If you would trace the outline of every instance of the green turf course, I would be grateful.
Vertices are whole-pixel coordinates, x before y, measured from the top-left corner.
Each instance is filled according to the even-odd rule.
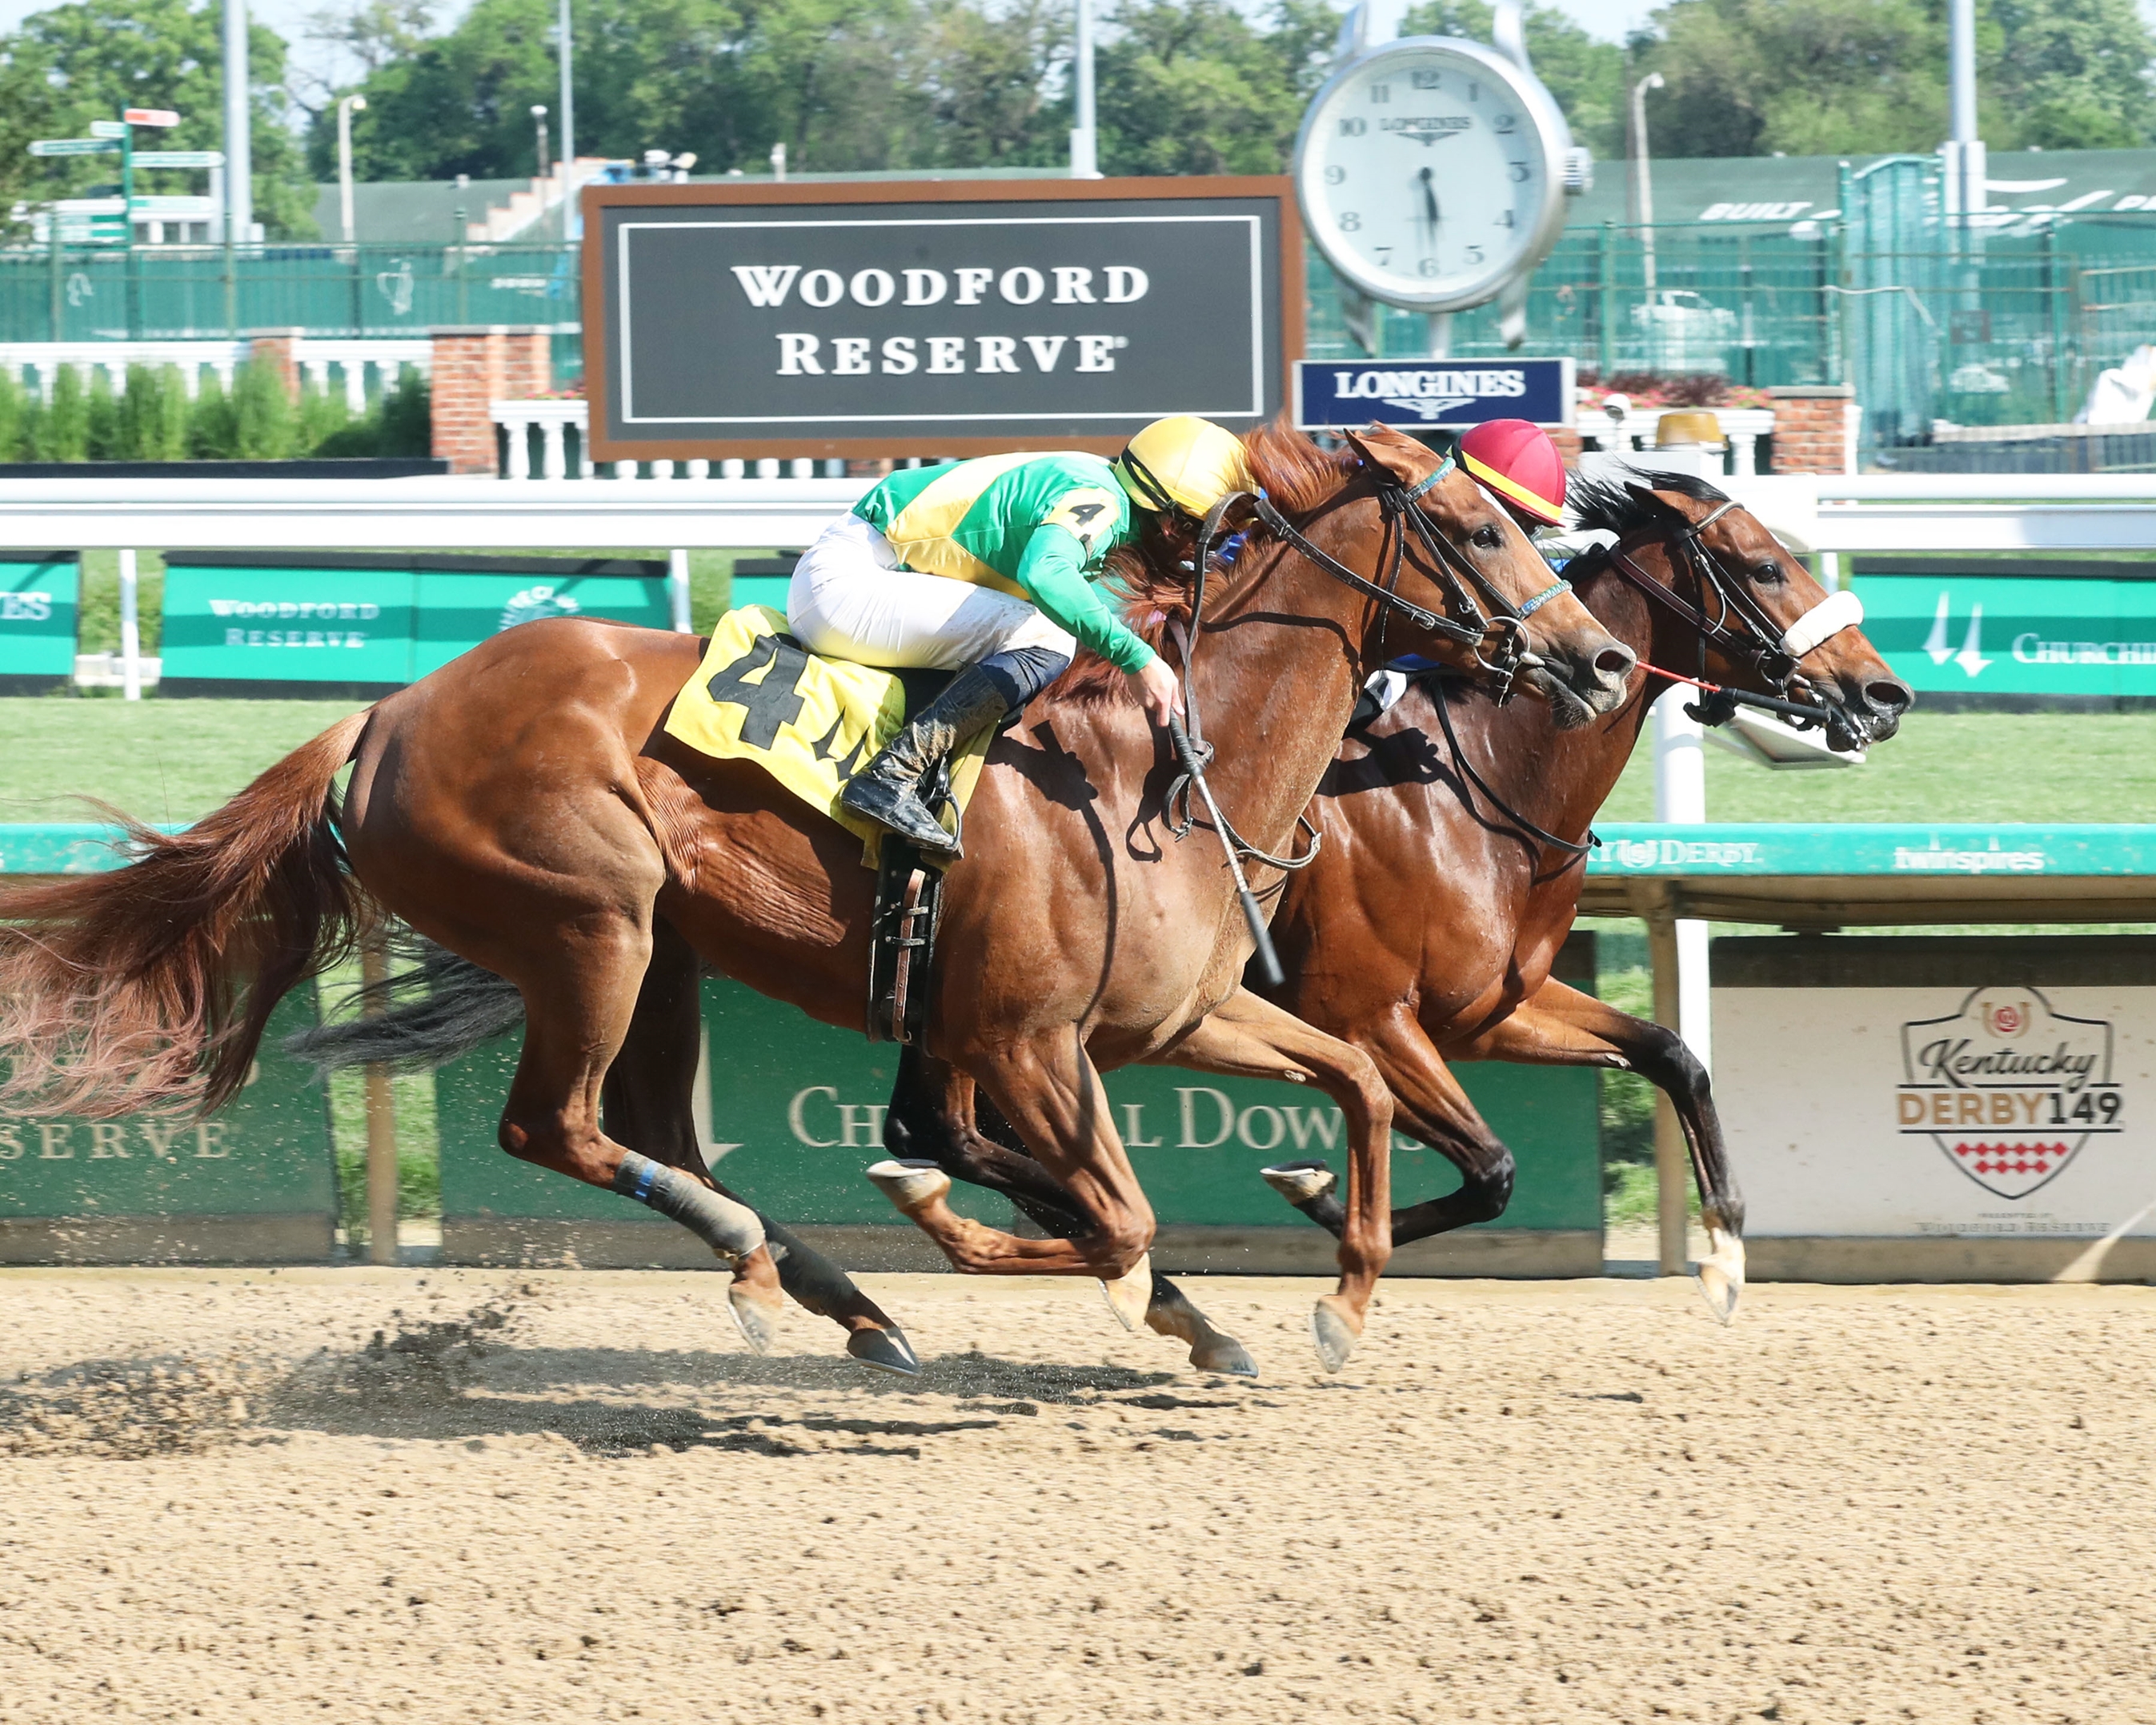
[[[1710,744],[1707,752],[1709,814],[1715,820],[1817,822],[1959,820],[2143,822],[2156,820],[2156,715],[1930,715],[1917,713],[1862,767],[1840,771],[1770,773]],[[81,794],[104,798],[146,819],[198,819],[280,756],[354,709],[348,702],[303,701],[121,700],[59,696],[0,699],[0,821],[31,822],[80,819],[66,799]],[[1645,741],[1602,813],[1607,821],[1652,819],[1652,765]]]

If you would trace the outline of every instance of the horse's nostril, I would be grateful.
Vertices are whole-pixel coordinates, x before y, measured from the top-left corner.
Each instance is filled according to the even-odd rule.
[[[1614,642],[1597,654],[1593,662],[1594,670],[1607,683],[1618,683],[1629,676],[1637,663],[1637,655],[1621,644]]]
[[[1871,680],[1864,685],[1863,693],[1866,703],[1876,713],[1898,716],[1907,711],[1913,704],[1913,692],[1908,685],[1897,680],[1887,678]]]

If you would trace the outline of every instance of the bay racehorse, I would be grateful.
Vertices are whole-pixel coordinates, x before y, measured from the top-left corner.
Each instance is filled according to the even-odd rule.
[[[1416,676],[1395,706],[1349,737],[1310,811],[1322,841],[1310,867],[1286,875],[1271,926],[1287,980],[1268,994],[1301,1019],[1368,1053],[1393,1096],[1397,1128],[1444,1154],[1461,1173],[1458,1190],[1393,1213],[1393,1240],[1407,1242],[1502,1215],[1514,1183],[1513,1158],[1471,1104],[1446,1063],[1477,1059],[1636,1070],[1670,1095],[1683,1127],[1698,1181],[1711,1253],[1700,1266],[1702,1291],[1726,1320],[1743,1280],[1743,1207],[1704,1069],[1677,1035],[1552,978],[1550,968],[1577,915],[1592,820],[1634,752],[1651,703],[1672,685],[1653,668],[1814,706],[1838,748],[1888,740],[1914,698],[1855,626],[1840,626],[1856,608],[1825,593],[1757,519],[1706,481],[1674,474],[1574,482],[1578,524],[1617,536],[1564,567],[1588,608],[1649,667],[1625,704],[1586,726],[1561,731],[1547,705],[1491,701],[1446,673]],[[963,1072],[908,1050],[886,1120],[889,1141],[966,1180],[998,1190],[1050,1231],[1077,1220]],[[1342,1225],[1332,1174],[1319,1163],[1266,1170],[1277,1190],[1328,1229]],[[1226,1358],[1203,1317],[1158,1277],[1154,1327],[1200,1339],[1201,1365]]]
[[[0,889],[0,1051],[15,1105],[93,1115],[221,1103],[242,1085],[271,1007],[384,912],[517,988],[527,1030],[499,1131],[510,1154],[645,1202],[688,1225],[735,1268],[731,1303],[752,1341],[767,1327],[781,1281],[762,1222],[694,1167],[644,1155],[603,1129],[602,1097],[617,1055],[649,1009],[654,1040],[677,1026],[678,1006],[647,986],[655,953],[673,947],[833,1025],[862,1024],[873,880],[855,839],[747,763],[701,757],[664,733],[665,715],[700,661],[694,638],[564,618],[512,629],[299,748],[184,834],[131,829],[138,860],[115,872]],[[1340,1283],[1313,1320],[1328,1362],[1345,1359],[1389,1251],[1390,1100],[1368,1056],[1239,988],[1251,943],[1218,851],[1173,839],[1165,807],[1174,767],[1164,740],[1133,706],[1037,705],[993,749],[970,805],[968,854],[950,871],[932,1031],[943,1055],[980,1086],[1072,1208],[1078,1238],[1029,1240],[958,1218],[909,1170],[887,1189],[964,1271],[1097,1276],[1127,1323],[1149,1304],[1152,1215],[1112,1124],[1098,1070],[1167,1050],[1196,1068],[1312,1081],[1341,1105],[1353,1144]],[[1558,723],[1581,724],[1622,701],[1635,657],[1550,578],[1525,538],[1466,476],[1410,440],[1375,428],[1338,459],[1270,427],[1250,437],[1252,467],[1284,516],[1257,530],[1208,617],[1188,691],[1212,717],[1213,789],[1259,850],[1286,846],[1332,758],[1363,680],[1393,653],[1415,651],[1540,692]],[[1172,550],[1152,546],[1147,575],[1164,595],[1177,588]]]

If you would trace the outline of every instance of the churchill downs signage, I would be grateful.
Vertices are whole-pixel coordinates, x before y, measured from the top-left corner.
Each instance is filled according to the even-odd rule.
[[[963,454],[1044,446],[1116,449],[1139,425],[1170,413],[1197,413],[1241,430],[1278,413],[1301,328],[1300,226],[1285,178],[609,186],[587,191],[584,270],[593,453],[598,459],[840,454]]]

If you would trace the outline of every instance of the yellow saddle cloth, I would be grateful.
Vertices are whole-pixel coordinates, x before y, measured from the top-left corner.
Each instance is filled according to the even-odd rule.
[[[865,840],[867,860],[873,862],[884,828],[842,809],[839,798],[848,780],[902,728],[909,708],[906,678],[939,674],[899,672],[813,655],[787,634],[784,615],[769,608],[752,606],[731,611],[718,620],[700,669],[676,697],[664,727],[667,733],[708,757],[753,761],[807,803]],[[951,762],[951,793],[962,811],[978,781],[993,727],[969,740]],[[941,813],[946,829],[955,831],[954,817],[947,809]]]

